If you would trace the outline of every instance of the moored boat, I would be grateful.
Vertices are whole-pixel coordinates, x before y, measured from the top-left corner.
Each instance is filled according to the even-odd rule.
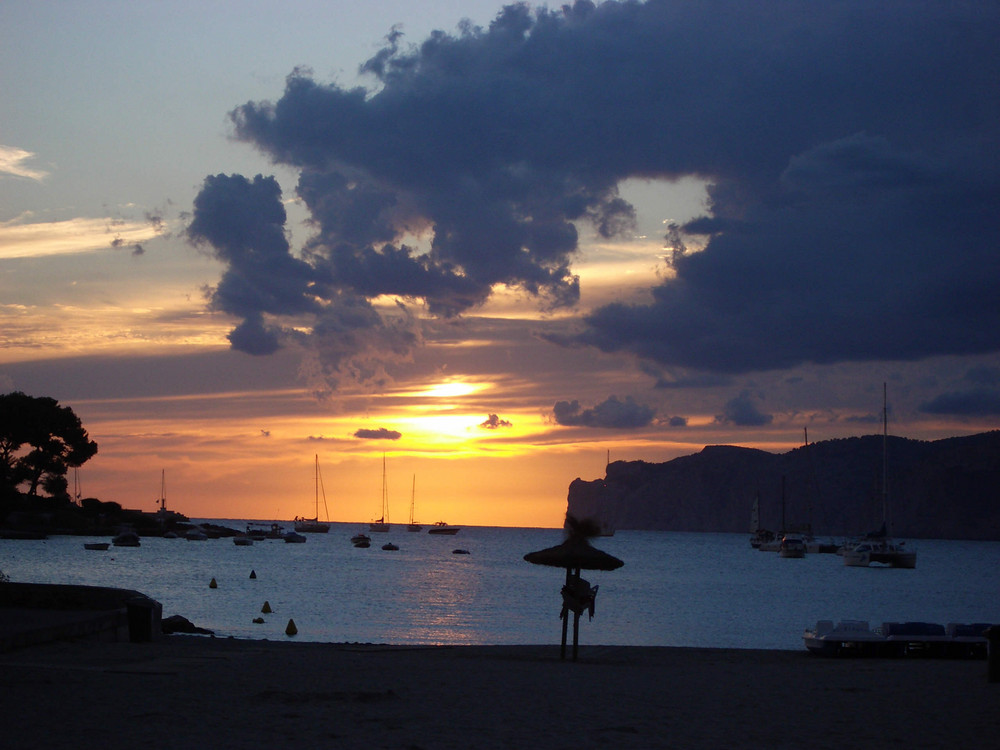
[[[306,543],[306,537],[294,531],[286,533],[283,538],[286,543]]]
[[[893,540],[889,529],[889,512],[887,434],[887,404],[886,385],[883,383],[883,447],[881,479],[881,501],[882,523],[880,530],[869,534],[863,539],[842,551],[844,565],[855,567],[867,567],[873,564],[897,568],[912,569],[916,567],[916,552],[905,547],[905,542]]]
[[[896,541],[883,534],[871,536],[843,550],[842,555],[843,561],[846,566],[859,567],[867,567],[873,564],[897,568],[912,569],[916,567],[916,552],[905,548],[905,542]]]
[[[409,522],[406,527],[407,532],[418,532],[422,531],[422,526],[414,520],[415,487],[415,476],[414,474],[413,485],[411,492],[411,501]]]
[[[115,536],[112,541],[113,545],[119,547],[140,547],[140,540],[139,536],[134,530],[124,529]]]
[[[321,490],[323,491],[324,508],[328,518],[328,510],[326,506],[325,490],[322,486],[322,482],[317,454],[315,457],[314,485],[315,483],[315,516],[310,519],[302,517],[296,517],[294,520],[294,531],[302,533],[329,533],[329,523],[321,522],[318,519],[318,503]],[[285,535],[285,541],[288,541],[287,535]]]
[[[429,528],[427,533],[433,535],[455,535],[460,531],[460,527],[450,525],[443,521],[438,521],[430,528]]]
[[[373,532],[382,533],[390,531],[391,527],[388,514],[388,500],[386,474],[385,455],[383,454],[381,506],[381,517],[369,523],[369,531]]]
[[[89,543],[84,543],[84,549],[88,550],[99,551],[103,551],[109,549],[110,543],[108,542],[91,542]]]
[[[778,551],[781,558],[801,558],[805,557],[806,551],[806,546],[805,542],[801,536],[791,534],[787,534],[782,537]]]

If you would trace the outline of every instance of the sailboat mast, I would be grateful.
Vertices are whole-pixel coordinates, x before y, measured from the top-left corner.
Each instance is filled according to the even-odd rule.
[[[888,502],[887,452],[887,389],[885,381],[883,384],[883,435],[882,468],[882,515],[883,525],[886,526],[887,533],[891,533],[888,528],[888,514],[887,510]]]
[[[383,455],[383,466],[382,489],[382,521],[388,521],[388,501],[386,475],[386,460],[384,452]]]

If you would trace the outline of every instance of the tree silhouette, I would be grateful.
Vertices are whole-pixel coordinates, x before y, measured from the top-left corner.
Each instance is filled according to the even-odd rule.
[[[61,407],[56,400],[48,397],[31,397],[19,391],[0,395],[0,495],[7,497],[15,496],[22,485],[27,487],[26,495],[37,496],[40,488],[52,496],[66,496],[67,484],[66,475],[69,468],[80,466],[96,454],[99,447],[89,437],[80,420],[70,407]]]

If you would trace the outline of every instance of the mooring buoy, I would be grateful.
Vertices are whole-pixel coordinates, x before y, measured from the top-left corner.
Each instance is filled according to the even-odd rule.
[[[252,579],[256,579],[257,577],[255,571],[256,570],[251,570],[251,572],[249,578]]]
[[[209,587],[209,588],[214,589],[218,588],[217,587],[217,583],[215,578],[213,577],[210,582]]]
[[[272,610],[270,606],[268,601],[265,601],[261,609],[261,612],[266,614],[268,613],[272,613]]]
[[[297,629],[293,620],[290,619],[286,628],[285,633],[289,636],[293,636],[297,634]]]

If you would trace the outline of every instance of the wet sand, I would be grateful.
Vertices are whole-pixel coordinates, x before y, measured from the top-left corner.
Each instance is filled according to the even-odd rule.
[[[802,652],[582,646],[579,662],[560,661],[558,646],[433,647],[417,648],[256,641],[172,635],[152,643],[61,642],[0,653],[3,695],[0,705],[3,745],[12,748],[401,748],[761,748],[994,747],[1000,732],[1000,684],[988,684],[986,662],[936,659],[821,659]]]

